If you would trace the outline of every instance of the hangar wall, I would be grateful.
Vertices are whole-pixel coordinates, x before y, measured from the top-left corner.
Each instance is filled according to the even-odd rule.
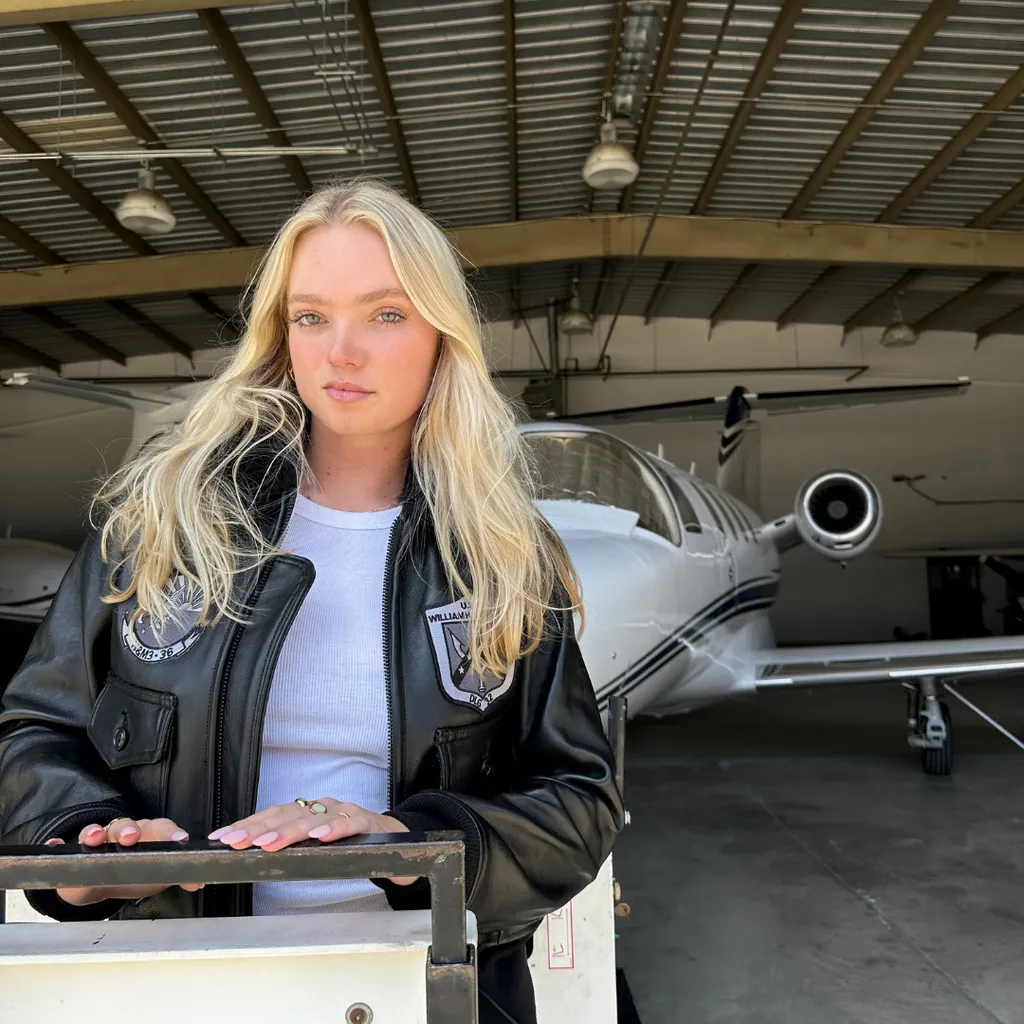
[[[862,380],[943,378],[967,374],[975,383],[966,397],[774,417],[762,425],[763,509],[768,516],[788,511],[800,482],[814,472],[842,465],[868,474],[882,491],[887,517],[878,548],[881,552],[940,547],[1023,547],[1019,504],[938,508],[890,481],[894,473],[925,474],[925,488],[946,500],[1024,496],[1024,476],[1017,450],[1024,423],[1024,351],[1017,336],[995,336],[975,351],[971,335],[928,331],[913,349],[891,350],[878,346],[878,328],[855,331],[843,347],[838,326],[801,324],[778,332],[767,322],[722,323],[709,339],[707,321],[664,319],[645,326],[639,318],[622,318],[609,348],[613,371],[656,371],[658,376],[572,379],[568,384],[569,413],[724,393],[735,383],[758,389],[840,386],[843,373],[800,372],[799,367],[866,365]],[[0,528],[74,546],[82,536],[85,493],[122,455],[129,431],[129,413],[65,398],[5,389],[0,395]],[[909,630],[927,629],[927,595],[923,561],[872,556],[843,570],[798,551],[785,556],[789,567],[774,621],[783,642],[831,642],[887,639],[896,625]],[[713,477],[718,424],[701,423],[620,428],[622,437],[654,451],[662,443],[667,459]],[[169,354],[132,359],[126,368],[94,362],[67,367],[68,377],[209,373],[226,354],[223,348],[198,351],[193,369],[183,357]],[[540,368],[525,327],[505,322],[490,326],[490,357],[496,369]],[[574,358],[585,368],[593,366],[608,323],[601,320],[592,335],[561,340],[561,359]],[[539,347],[546,353],[546,323],[539,319],[529,323]],[[707,374],[673,376],[670,370],[708,370]],[[512,395],[521,390],[522,378],[507,382]],[[775,368],[793,368],[793,374],[765,372]],[[745,372],[722,371],[731,365]]]

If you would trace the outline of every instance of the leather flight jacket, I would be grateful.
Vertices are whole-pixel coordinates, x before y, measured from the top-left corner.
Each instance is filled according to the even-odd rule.
[[[23,663],[5,691],[0,722],[0,843],[36,845],[56,836],[74,842],[82,826],[119,817],[169,817],[195,838],[255,812],[264,714],[278,653],[315,576],[311,561],[285,552],[246,572],[239,585],[250,609],[244,625],[227,618],[212,626],[198,625],[199,607],[182,577],[170,581],[177,617],[157,630],[145,615],[133,623],[134,598],[115,604],[103,602],[110,571],[94,536],[79,550]],[[569,612],[549,612],[540,648],[519,660],[507,676],[477,678],[464,655],[466,605],[452,589],[436,546],[428,509],[410,468],[388,544],[382,609],[390,743],[389,813],[413,831],[458,830],[465,834],[467,905],[477,916],[481,948],[522,940],[533,933],[545,914],[563,905],[594,879],[624,824],[611,753]],[[213,885],[192,894],[174,886],[154,897],[73,907],[48,890],[27,894],[36,909],[60,920],[244,915],[251,913],[251,885]],[[246,459],[241,477],[261,531],[277,544],[290,517],[297,487],[297,468],[265,445]],[[394,909],[426,909],[430,896],[424,879],[407,888],[376,879]]]

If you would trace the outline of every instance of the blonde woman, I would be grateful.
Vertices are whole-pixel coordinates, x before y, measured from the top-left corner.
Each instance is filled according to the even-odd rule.
[[[230,362],[200,395],[179,430],[154,440],[115,474],[101,494],[102,528],[80,551],[20,671],[9,684],[0,721],[0,833],[5,843],[135,843],[196,837],[274,852],[311,837],[326,842],[357,834],[456,828],[466,835],[468,904],[479,920],[481,1021],[533,1022],[535,1014],[527,961],[529,939],[543,915],[571,898],[595,876],[623,823],[611,755],[574,633],[573,610],[581,599],[567,553],[531,502],[524,448],[509,408],[490,382],[467,287],[456,256],[438,226],[390,188],[367,181],[329,186],[312,195],[282,227],[257,276],[246,330]],[[78,889],[30,893],[35,908],[57,919],[306,913],[427,907],[426,881],[411,879],[198,887]]]

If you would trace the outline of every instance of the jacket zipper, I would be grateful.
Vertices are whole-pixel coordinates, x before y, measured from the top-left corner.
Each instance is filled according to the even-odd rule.
[[[387,705],[389,771],[388,769],[387,811],[393,810],[394,806],[398,760],[396,756],[392,664],[390,644],[390,615],[391,607],[394,551],[393,546],[398,521],[401,517],[401,512],[391,526],[389,533],[383,578],[382,599],[382,641],[384,676]]]
[[[223,790],[222,777],[224,757],[225,715],[227,699],[227,687],[234,658],[241,639],[244,625],[236,624],[231,643],[221,675],[215,723],[215,759],[212,828],[218,828],[222,823],[221,818],[223,811]],[[254,608],[269,576],[272,566],[272,562],[267,562],[261,568],[248,604]]]

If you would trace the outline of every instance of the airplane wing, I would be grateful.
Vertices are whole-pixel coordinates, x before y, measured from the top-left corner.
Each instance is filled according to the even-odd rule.
[[[765,392],[746,392],[744,396],[753,410],[762,409],[769,415],[835,408],[846,408],[898,401],[959,395],[966,392],[971,383],[970,378],[960,377],[949,381],[840,388]],[[619,423],[646,423],[721,420],[729,402],[729,396],[720,396],[592,412],[565,416],[566,421],[598,426]]]
[[[135,410],[139,408],[155,408],[172,404],[179,399],[163,394],[147,393],[109,385],[64,378],[52,378],[25,372],[16,372],[2,379],[5,387],[20,387]]]
[[[756,686],[758,690],[786,687],[799,687],[876,682],[899,682],[931,677],[946,678],[1019,672],[1024,671],[1024,636],[1000,636],[996,637],[933,641],[918,641],[812,647],[784,648],[755,652],[754,659],[757,670]]]

